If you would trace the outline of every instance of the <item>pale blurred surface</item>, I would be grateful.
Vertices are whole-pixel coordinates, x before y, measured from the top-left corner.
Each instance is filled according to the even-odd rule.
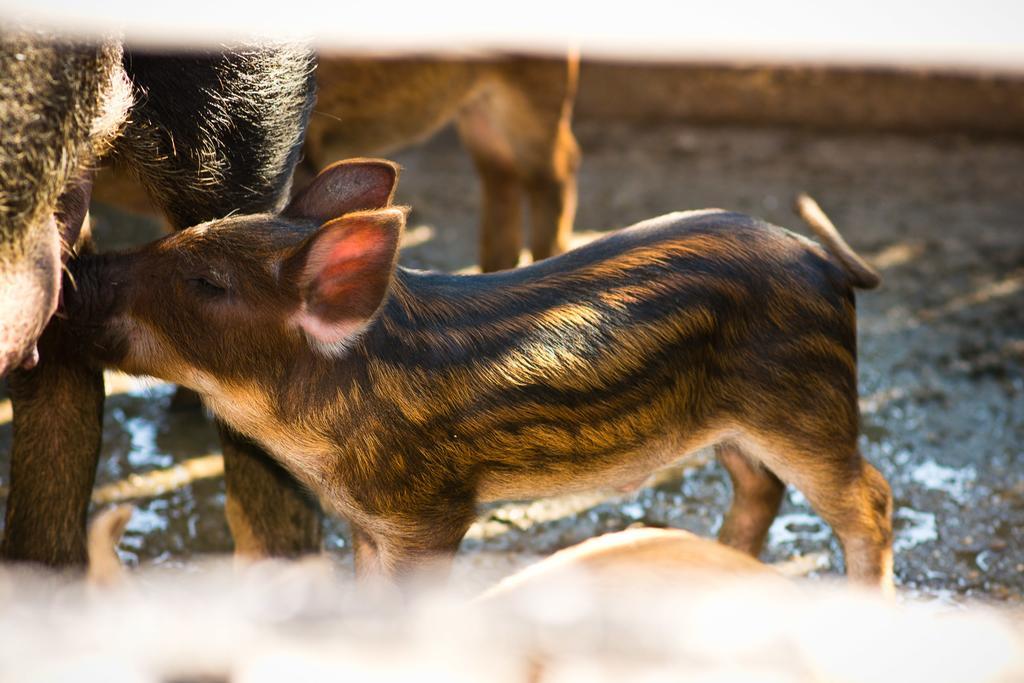
[[[459,53],[492,50],[560,52],[570,45],[579,46],[585,55],[638,59],[715,60],[892,64],[965,68],[1021,69],[1024,64],[1024,6],[1013,0],[949,1],[922,3],[912,0],[870,0],[858,3],[742,0],[716,3],[687,3],[644,0],[624,4],[524,1],[507,6],[462,1],[373,3],[299,2],[257,4],[239,1],[152,3],[122,0],[96,4],[71,0],[3,0],[0,4],[0,19],[24,20],[84,36],[122,31],[130,42],[180,46],[208,45],[260,36],[282,39],[311,39],[322,49],[384,53],[443,51]]]
[[[1018,615],[975,605],[964,610],[882,602],[877,597],[832,586],[800,587],[756,580],[707,583],[707,574],[683,573],[670,582],[645,580],[643,572],[612,591],[583,570],[532,585],[511,600],[468,602],[466,592],[429,591],[402,602],[386,591],[373,592],[353,586],[321,563],[258,565],[236,572],[226,565],[205,565],[190,573],[138,572],[113,590],[92,589],[47,576],[0,571],[0,664],[6,681],[101,681],[111,683],[162,681],[405,681],[570,682],[653,681],[908,683],[1011,683],[1024,677],[1024,658]]]

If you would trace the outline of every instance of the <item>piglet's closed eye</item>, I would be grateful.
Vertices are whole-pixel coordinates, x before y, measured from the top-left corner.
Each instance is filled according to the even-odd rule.
[[[328,222],[312,235],[286,263],[283,272],[297,284],[301,305],[293,321],[314,340],[326,348],[344,348],[366,325],[383,302],[395,267],[399,241],[405,220],[405,210],[393,208],[347,215]]]

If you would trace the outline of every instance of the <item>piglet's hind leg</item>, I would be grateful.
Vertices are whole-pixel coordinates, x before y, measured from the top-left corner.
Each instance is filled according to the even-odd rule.
[[[824,446],[803,442],[809,440],[796,437],[785,440],[747,441],[742,444],[745,451],[751,453],[783,481],[792,484],[805,495],[813,509],[829,524],[839,539],[843,549],[848,577],[854,582],[879,588],[887,594],[893,592],[892,525],[892,494],[888,484],[878,470],[863,458],[854,444]]]
[[[723,443],[715,447],[716,456],[727,472],[731,480],[733,492],[732,504],[719,532],[719,539],[722,543],[755,557],[760,554],[770,527],[778,512],[785,490],[785,484],[773,473],[747,455],[735,443]]]

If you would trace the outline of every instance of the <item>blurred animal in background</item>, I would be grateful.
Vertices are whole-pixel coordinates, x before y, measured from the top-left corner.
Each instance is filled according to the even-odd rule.
[[[576,207],[576,176],[580,153],[570,127],[578,76],[578,55],[572,54],[563,59],[519,56],[454,60],[425,58],[361,59],[321,55],[317,71],[318,100],[309,124],[302,168],[308,181],[332,159],[383,155],[432,135],[454,119],[461,139],[473,158],[481,180],[480,265],[485,272],[513,268],[518,264],[523,239],[522,210],[525,203],[529,207],[530,249],[534,261],[567,251]]]
[[[68,333],[91,344],[95,359],[130,373],[152,375],[195,389],[220,419],[263,446],[318,496],[325,508],[351,522],[359,574],[401,578],[454,554],[483,501],[543,496],[631,482],[702,447],[714,445],[734,484],[733,504],[720,532],[725,543],[757,556],[789,482],[797,487],[840,537],[850,578],[886,590],[892,590],[892,496],[884,477],[859,454],[855,289],[875,287],[880,278],[844,241],[822,212],[803,212],[824,246],[744,215],[715,210],[670,214],[611,234],[573,251],[520,269],[472,276],[423,272],[395,266],[406,211],[392,206],[398,168],[383,160],[354,160],[329,166],[278,215],[241,215],[196,226],[134,251],[81,258],[70,270],[79,282],[115,281],[118,288],[78,288],[67,303]]]
[[[111,158],[138,178],[175,229],[239,211],[275,211],[286,201],[313,98],[313,54],[304,46],[272,45],[241,47],[225,52],[125,53],[117,42],[80,44],[9,26],[0,33],[0,115],[4,139],[0,152],[0,375],[8,371],[14,413],[11,476],[2,553],[6,558],[54,565],[85,564],[85,520],[99,453],[103,403],[103,374],[82,355],[80,342],[61,335],[59,316],[43,331],[59,303],[62,262],[88,248],[87,213],[93,174]],[[290,554],[318,547],[319,531],[317,514],[300,493],[286,491],[287,476],[249,443],[224,429],[229,498],[247,524],[240,534],[256,551]],[[114,282],[67,283],[68,288],[82,285],[103,290]]]

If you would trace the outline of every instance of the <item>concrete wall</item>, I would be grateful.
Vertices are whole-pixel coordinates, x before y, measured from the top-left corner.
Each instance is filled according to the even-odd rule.
[[[579,120],[618,120],[639,121],[680,120],[707,123],[776,124],[835,129],[917,132],[954,132],[994,135],[1024,136],[1024,74],[955,72],[880,68],[691,64],[633,64],[584,60],[582,65],[576,113]]]

